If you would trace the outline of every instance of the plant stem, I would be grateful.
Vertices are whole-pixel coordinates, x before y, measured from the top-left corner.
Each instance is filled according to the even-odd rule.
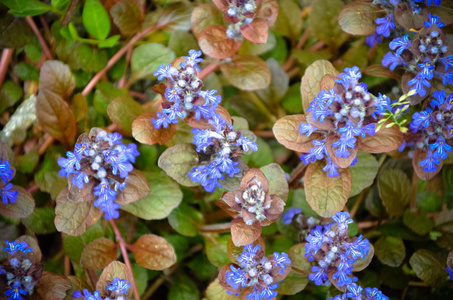
[[[296,49],[301,49],[308,38],[310,33],[310,29],[306,29],[304,32],[295,48]],[[289,59],[286,62],[283,67],[284,71],[288,72],[294,64],[295,60],[294,56],[291,55]]]
[[[416,201],[418,185],[419,180],[417,175],[415,171],[413,173],[412,180],[412,184],[410,196],[410,210],[413,212],[415,212],[417,208],[416,207]]]
[[[214,63],[212,63],[207,66],[201,71],[200,72],[198,76],[201,81],[213,72],[215,72],[219,67],[219,65]]]
[[[229,232],[231,228],[231,224],[229,221],[228,223],[214,224],[205,225],[200,227],[200,230],[204,232]]]
[[[350,212],[351,218],[354,218],[355,214],[357,213],[358,209],[363,201],[364,200],[365,192],[367,190],[363,190],[359,195]]]
[[[131,38],[129,42],[124,46],[108,61],[106,66],[94,76],[81,93],[83,96],[87,96],[90,92],[95,86],[98,81],[106,74],[109,69],[115,65],[118,61],[128,50],[134,46],[134,44],[143,38],[151,32],[156,29],[157,29],[157,25],[153,25],[136,34],[135,36]]]
[[[39,156],[43,154],[46,150],[53,142],[55,139],[51,136],[47,134],[45,136],[45,140],[43,144],[42,144],[38,150],[38,154]]]
[[[114,220],[110,218],[110,223],[115,234],[116,240],[119,242],[122,255],[125,263],[127,267],[132,275],[132,284],[136,300],[140,300],[140,298],[136,284],[135,279],[130,261],[128,255],[128,253],[126,247],[126,243],[122,236],[122,235]]]
[[[14,52],[14,49],[5,48],[2,53],[2,55],[0,61],[0,89],[2,85],[8,69],[8,67]]]
[[[53,57],[46,43],[46,42],[41,33],[34,22],[32,17],[28,16],[25,19],[36,36],[42,48],[43,52],[49,60],[53,60]]]

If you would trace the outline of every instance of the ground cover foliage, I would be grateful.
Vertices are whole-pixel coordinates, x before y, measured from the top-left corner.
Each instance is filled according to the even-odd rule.
[[[0,180],[0,295],[0,300],[32,299],[169,299],[173,300],[288,299],[449,299],[453,298],[453,27],[453,2],[445,0],[205,0],[186,1],[169,0],[0,0]]]

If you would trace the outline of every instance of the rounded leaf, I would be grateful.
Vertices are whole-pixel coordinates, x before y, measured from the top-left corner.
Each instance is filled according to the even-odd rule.
[[[118,192],[117,198],[116,198],[115,202],[121,205],[125,205],[136,201],[148,195],[150,191],[150,187],[147,181],[145,175],[140,171],[135,169],[128,174],[128,179],[125,187],[122,191]]]
[[[72,286],[71,282],[65,275],[60,275],[45,271],[43,271],[42,276],[31,298],[37,300],[41,299],[52,300],[63,300],[67,295],[66,291],[68,291]]]
[[[220,11],[215,7],[209,4],[200,4],[195,7],[192,13],[191,21],[191,25],[192,31],[195,36],[198,36],[202,30],[209,26],[214,25],[218,25],[223,23],[223,17]]]
[[[398,149],[404,141],[403,133],[399,130],[398,126],[386,127],[390,124],[387,122],[372,136],[367,135],[365,138],[358,138],[358,149],[365,152],[374,153],[383,153],[392,151]]]
[[[317,162],[318,163],[310,163],[305,174],[305,186],[307,202],[308,202],[311,208],[321,216],[326,218],[331,217],[337,212],[342,210],[347,202],[351,191],[351,176],[348,169],[338,169],[339,176],[335,177],[329,177],[327,172],[322,170],[325,164]]]
[[[12,190],[18,191],[18,194],[14,203],[5,204],[0,200],[0,214],[5,216],[9,218],[24,218],[30,215],[34,210],[35,206],[35,202],[31,194],[21,187],[13,185]]]
[[[109,265],[112,261],[116,260],[117,256],[117,245],[111,240],[105,237],[101,237],[89,243],[83,250],[80,263],[86,268],[90,269],[99,270],[103,269]]]
[[[313,264],[313,263],[309,261],[307,257],[305,257],[305,243],[300,243],[291,247],[288,253],[288,257],[290,258],[293,271],[305,275],[307,275],[311,273],[311,268]]]
[[[399,267],[403,261],[406,255],[406,249],[403,241],[401,238],[390,236],[381,236],[374,245],[375,251],[376,256],[382,263],[391,267]]]
[[[162,270],[167,268],[173,265],[176,261],[176,256],[175,251],[172,245],[168,243],[165,239],[156,235],[151,234],[147,234],[141,236],[132,246],[130,249],[134,255],[137,263],[141,266],[151,270]]]
[[[266,62],[257,56],[245,55],[235,55],[229,63],[222,64],[220,68],[225,76],[230,82],[234,86],[242,90],[251,91],[266,88],[270,84],[271,78],[271,74]]]
[[[290,116],[286,116],[280,119],[275,123],[273,127],[273,131],[274,135],[278,142],[287,148],[291,150],[299,152],[308,153],[311,148],[314,146],[312,141],[322,136],[318,133],[313,133],[308,137],[304,134],[299,134],[299,126],[301,122],[306,122],[306,115],[292,115]]]
[[[146,144],[152,145],[157,143],[160,144],[164,144],[170,140],[175,134],[177,129],[177,125],[172,123],[167,128],[161,127],[160,129],[156,129],[150,120],[157,117],[157,112],[144,112],[135,119],[132,123],[132,134],[135,139],[141,143]]]
[[[359,151],[357,154],[357,161],[354,165],[349,167],[351,175],[352,186],[350,196],[351,197],[358,195],[361,191],[373,184],[375,178],[379,169],[378,162],[374,156],[368,153]]]
[[[207,27],[200,32],[198,36],[198,42],[201,50],[207,55],[214,58],[219,59],[224,59],[230,57],[236,53],[240,49],[241,42],[229,38],[226,34],[227,27],[223,25],[212,25]]]
[[[123,279],[130,283],[132,282],[133,276],[125,264],[118,261],[113,261],[104,269],[98,280],[96,284],[96,290],[100,291],[100,296],[105,296],[104,292],[109,285],[112,280],[116,277]],[[127,291],[130,296],[132,292],[132,285]]]
[[[345,6],[341,11],[338,17],[338,22],[342,30],[350,34],[355,35],[364,35],[366,36],[375,33],[376,24],[375,22],[376,18],[380,15],[379,7],[370,3],[358,1],[355,1]]]
[[[252,225],[248,225],[244,222],[242,218],[238,217],[232,221],[231,226],[231,232],[232,238],[234,245],[239,246],[244,246],[252,243],[260,237],[261,233],[261,226],[259,222],[255,221]]]
[[[199,183],[192,181],[188,175],[188,172],[192,170],[192,168],[198,166],[198,156],[195,150],[195,146],[192,144],[179,144],[165,150],[159,158],[158,162],[158,166],[166,172],[168,176],[169,176],[182,185],[190,187],[199,185]]]

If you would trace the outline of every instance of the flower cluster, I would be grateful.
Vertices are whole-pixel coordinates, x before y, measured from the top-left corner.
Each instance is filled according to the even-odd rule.
[[[0,192],[2,199],[3,204],[8,204],[8,202],[12,203],[16,202],[18,191],[12,189],[13,187],[12,183],[8,182],[14,177],[14,170],[10,165],[10,164],[7,160],[1,161],[1,158],[0,160]]]
[[[197,152],[202,153],[206,158],[201,165],[193,168],[188,174],[193,182],[200,182],[207,192],[213,192],[218,187],[222,187],[218,181],[224,178],[223,172],[232,177],[241,170],[237,167],[239,164],[238,160],[242,154],[250,150],[257,151],[258,147],[256,143],[243,136],[238,130],[233,130],[233,126],[225,121],[218,112],[208,121],[212,128],[204,129],[193,128],[192,132]]]
[[[258,169],[252,168],[245,173],[241,181],[240,188],[237,190],[225,193],[220,200],[215,203],[234,218],[231,229],[232,235],[232,239],[236,246],[249,244],[258,239],[261,233],[261,226],[265,226],[269,225],[277,220],[283,212],[285,202],[277,195],[269,195],[269,183],[263,172]],[[240,226],[240,230],[235,230],[235,226]]]
[[[386,11],[386,16],[379,18],[375,19],[376,27],[376,32],[373,34],[367,37],[366,41],[370,47],[382,42],[383,38],[387,38],[391,35],[391,31],[398,29],[398,24],[395,23],[395,11],[400,9],[406,5],[408,5],[414,14],[419,14],[423,7],[429,6],[433,3],[435,6],[439,6],[442,0],[433,0],[435,1],[427,0],[374,0],[371,4],[379,5],[382,9]]]
[[[281,282],[286,277],[290,270],[291,261],[286,253],[280,253],[274,252],[273,256],[264,257],[264,252],[259,245],[254,246],[251,244],[244,247],[242,254],[238,258],[239,266],[231,264],[226,272],[226,288],[228,292],[237,295],[241,292],[242,288],[251,287],[251,292],[247,295],[247,299],[252,299],[256,300],[263,299],[271,299],[277,296],[276,288],[278,288],[278,282]]]
[[[381,291],[376,288],[370,288],[368,287],[364,289],[360,286],[354,283],[347,285],[347,292],[342,295],[338,295],[331,299],[329,300],[355,300],[359,299],[368,300],[386,300],[390,299],[387,296],[383,295]]]
[[[306,122],[302,122],[299,127],[299,133],[308,136],[315,134],[319,136],[311,142],[315,145],[306,154],[302,154],[301,159],[305,164],[326,158],[327,163],[323,170],[328,172],[329,177],[339,176],[338,167],[345,168],[355,163],[358,143],[358,139],[375,134],[375,127],[381,114],[385,113],[386,109],[390,109],[390,98],[381,95],[376,98],[369,93],[365,84],[359,82],[361,75],[357,66],[352,68],[345,68],[344,73],[340,73],[335,80],[335,86],[328,90],[324,89],[314,98],[307,110],[310,114],[306,117]],[[346,164],[339,165],[340,159],[349,159]]]
[[[166,128],[173,123],[178,123],[178,118],[185,118],[193,114],[198,121],[202,116],[207,119],[212,118],[221,99],[216,90],[202,90],[204,84],[197,74],[200,69],[197,64],[204,60],[200,58],[202,51],[190,50],[188,57],[183,57],[184,61],[179,64],[179,68],[175,67],[170,64],[166,65],[160,65],[153,76],[158,76],[158,80],[166,79],[165,84],[165,90],[164,94],[165,100],[162,104],[162,113],[158,112],[156,119],[152,119],[151,121],[156,129],[163,127]]]
[[[419,112],[415,112],[412,117],[413,119],[410,125],[411,133],[406,134],[405,141],[399,150],[401,151],[406,147],[414,148],[424,153],[426,152],[426,157],[418,163],[422,167],[424,172],[435,172],[443,159],[447,158],[448,154],[452,149],[453,125],[453,94],[446,95],[445,91],[435,91],[433,94],[434,99],[430,100],[430,106]]]
[[[32,252],[34,249],[29,248],[27,243],[23,241],[17,241],[9,242],[6,240],[7,247],[3,251],[8,252],[8,264],[0,267],[0,289],[5,293],[4,295],[8,296],[7,300],[23,300],[23,296],[32,295],[35,286],[40,280],[42,273],[42,265],[40,264],[32,263],[25,254]]]
[[[242,41],[243,37],[244,37],[254,43],[265,43],[267,39],[267,28],[274,23],[277,15],[273,10],[277,10],[275,8],[266,10],[261,1],[249,0],[218,0],[213,2],[224,12],[224,19],[230,22],[226,31],[226,36],[231,39],[238,41]],[[265,6],[274,6],[278,7],[276,1],[268,1]],[[263,28],[266,28],[265,34],[256,34],[263,32]]]
[[[100,295],[100,291],[95,291],[92,295],[88,289],[84,289],[83,294],[79,291],[75,291],[73,294],[73,299],[84,300],[128,300],[127,295],[129,287],[130,289],[131,284],[125,280],[115,277],[106,288],[104,294],[107,296],[103,297]]]
[[[67,151],[67,158],[62,157],[57,161],[61,169],[59,172],[60,176],[68,178],[73,185],[80,189],[84,188],[84,185],[93,186],[93,193],[97,198],[93,205],[99,207],[105,214],[105,219],[118,218],[120,213],[116,210],[121,206],[114,202],[118,192],[124,189],[128,179],[128,175],[133,169],[132,163],[139,154],[136,145],[132,143],[126,146],[121,142],[122,136],[118,133],[108,133],[103,130],[92,129],[95,134],[88,137],[80,143],[76,143],[74,152]]]
[[[382,60],[382,65],[389,66],[392,71],[398,66],[403,67],[412,78],[406,82],[410,89],[414,89],[420,97],[425,97],[431,87],[431,82],[435,76],[441,79],[444,85],[453,84],[453,50],[441,28],[446,25],[440,21],[440,18],[434,15],[428,14],[429,20],[423,23],[425,25],[420,32],[411,39],[406,35],[394,39],[389,45],[391,49],[396,51],[387,53]]]
[[[370,248],[369,240],[361,238],[362,236],[350,238],[348,234],[348,224],[353,222],[348,212],[338,212],[332,217],[335,223],[331,223],[324,226],[318,226],[311,231],[307,238],[305,257],[309,257],[310,262],[316,260],[317,264],[311,268],[312,273],[309,275],[309,279],[315,282],[316,285],[321,285],[326,283],[330,280],[336,280],[336,285],[341,286],[352,284],[356,279],[352,274],[353,264],[357,258],[365,258]]]
[[[310,216],[308,217],[303,214],[301,209],[297,208],[291,207],[282,217],[284,225],[288,225],[292,224],[296,229],[299,233],[299,237],[300,241],[305,240],[308,233],[315,227],[320,223],[320,220],[316,218]]]

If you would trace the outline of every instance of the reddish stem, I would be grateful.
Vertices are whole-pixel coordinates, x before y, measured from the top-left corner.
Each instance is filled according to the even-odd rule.
[[[214,63],[212,63],[207,66],[201,71],[200,71],[198,75],[199,79],[203,80],[205,78],[210,74],[215,71],[219,68],[219,65]]]
[[[157,29],[156,25],[152,25],[141,32],[132,37],[130,41],[124,46],[110,59],[105,67],[94,76],[81,93],[83,96],[87,96],[90,92],[95,86],[98,81],[106,74],[109,69],[115,65],[118,61],[128,50],[134,46],[134,44],[151,32],[156,29]]]
[[[28,191],[31,195],[32,194],[37,191],[39,190],[39,188],[37,184],[35,182],[33,185],[27,188],[27,193]]]
[[[45,136],[45,140],[43,144],[42,144],[38,150],[38,154],[40,157],[53,142],[55,139],[51,136],[46,134]]]
[[[310,29],[306,29],[304,32],[295,48],[296,49],[301,49],[308,38],[310,33]],[[295,61],[295,58],[291,55],[289,59],[286,62],[283,67],[284,71],[286,71],[290,70],[293,65]]]
[[[8,67],[14,52],[14,49],[5,48],[2,53],[2,55],[0,61],[0,89],[2,85],[8,69]]]
[[[132,284],[136,300],[140,300],[140,298],[136,284],[134,275],[133,273],[131,264],[129,259],[128,254],[126,247],[126,243],[122,236],[122,235],[114,220],[110,218],[110,223],[115,234],[116,239],[119,243],[122,255],[125,263],[127,267],[132,275]]]
[[[201,227],[200,228],[201,231],[206,232],[219,232],[217,233],[224,232],[230,232],[231,228],[231,223],[222,223],[220,224],[215,224],[205,225]]]
[[[127,69],[131,59],[132,53],[133,48],[129,48],[126,54],[126,63],[125,70],[123,75],[120,79],[118,83],[118,88],[121,88],[125,86],[126,84],[126,75]]]
[[[27,22],[36,36],[42,48],[44,53],[49,60],[53,60],[53,57],[46,43],[46,42],[38,28],[33,20],[33,18],[29,16],[28,16],[25,18]]]

